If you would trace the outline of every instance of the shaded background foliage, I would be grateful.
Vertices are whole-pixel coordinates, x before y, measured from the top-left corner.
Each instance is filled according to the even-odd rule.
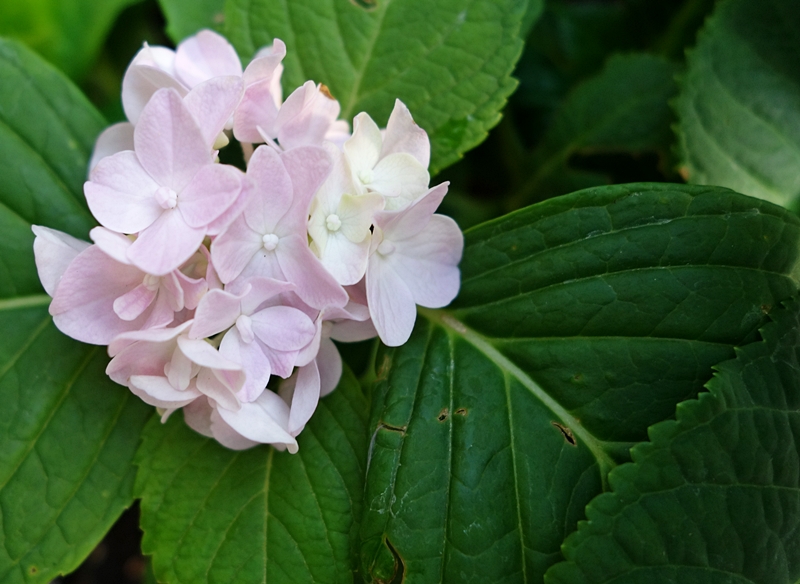
[[[437,181],[449,180],[452,185],[440,211],[453,216],[464,230],[533,203],[582,189],[618,183],[649,181],[682,184],[686,179],[730,186],[750,195],[747,181],[729,184],[718,178],[713,161],[693,159],[672,129],[680,122],[684,142],[696,135],[686,94],[705,95],[703,71],[721,50],[714,42],[686,56],[716,2],[709,0],[529,0],[522,20],[524,47],[513,74],[519,84],[488,137],[456,163],[454,157],[443,159]],[[122,73],[142,41],[169,46],[205,25],[224,31],[239,2],[206,0],[189,3],[170,0],[119,0],[103,3],[103,11],[85,0],[8,2],[0,6],[0,35],[21,40],[71,76],[110,123],[124,118],[119,98]],[[475,253],[465,269],[465,290],[452,312],[471,327],[467,335],[484,335],[497,345],[497,359],[481,375],[505,358],[527,372],[536,343],[532,340],[549,332],[544,327],[506,337],[491,328],[495,312],[481,320],[481,282],[483,266],[497,260],[486,248],[495,237],[498,254],[512,248],[488,223],[467,237]],[[740,330],[722,332],[713,340],[721,346],[693,348],[689,352],[703,364],[675,373],[684,385],[660,402],[661,411],[643,413],[631,435],[613,436],[604,428],[601,411],[591,431],[612,464],[629,459],[628,447],[645,438],[646,427],[673,412],[676,402],[693,396],[710,375],[709,365],[734,357],[732,346],[757,339],[755,328],[767,320],[758,313]],[[139,553],[138,507],[125,513],[102,543],[65,582],[154,582],[149,564]],[[157,450],[162,436],[205,454],[211,461],[205,471],[225,480],[228,462],[211,446],[173,422],[150,430],[144,448],[158,464],[141,477],[137,492],[160,497],[158,474],[179,463],[171,452]],[[374,511],[361,527],[363,572],[389,581],[404,576],[381,539],[388,533],[414,553],[415,534]],[[429,346],[448,347],[466,367],[485,357],[472,354],[463,334],[435,315],[427,315],[407,347],[379,352],[378,363],[416,362]],[[397,472],[398,432],[380,425],[420,424],[392,405],[396,399],[379,370],[370,422],[379,453],[372,474]],[[746,301],[772,307],[794,290],[795,256],[774,260],[776,273]],[[320,415],[319,428],[334,428],[339,417],[367,424],[368,413],[354,389],[340,388],[342,396]],[[768,235],[772,243],[797,232],[797,221],[765,209],[763,230],[753,236],[751,248]],[[634,461],[645,468],[667,443],[695,430],[682,418],[678,429],[661,427],[658,444],[637,449]],[[355,375],[371,381],[370,358],[372,343],[343,347],[344,356]],[[701,248],[685,254],[656,256],[660,261],[720,267],[734,260],[715,257]],[[605,475],[582,475],[577,502],[566,513],[577,522]],[[582,532],[568,540],[568,551],[580,560],[578,549],[604,549],[612,527],[592,538]],[[690,217],[696,201],[726,197],[713,192],[676,187],[686,208],[676,209],[674,217]],[[546,234],[548,213],[567,212],[555,203],[541,212],[513,216],[499,231],[516,221],[527,226],[540,221]],[[176,581],[190,581],[197,566],[179,561],[159,568]],[[550,556],[528,561],[532,569],[544,571],[558,556],[557,546],[565,534],[560,531],[550,538]],[[731,381],[731,365],[713,398],[729,394],[747,403],[747,392]],[[740,211],[718,201],[709,207],[708,229]],[[621,504],[603,506],[612,496],[606,494],[590,512],[597,516],[638,512]],[[603,230],[603,223],[572,208],[587,237]],[[600,191],[586,197],[601,211],[631,192],[618,191],[609,199]],[[725,22],[747,22],[747,15],[728,11],[716,16],[712,26],[729,33]],[[439,436],[440,423],[417,431],[445,450],[452,437]],[[554,581],[576,582],[576,565],[564,563],[553,574]],[[560,356],[536,354],[537,364],[551,359],[552,370],[538,375],[557,377]],[[520,412],[533,417],[544,415],[511,390]],[[253,48],[280,30],[258,39],[234,38],[236,46]],[[591,459],[581,446],[566,452],[591,468]],[[527,282],[526,294],[546,293],[547,282]],[[642,488],[635,477],[615,476],[624,489]],[[766,349],[751,349],[740,366],[762,359]],[[480,140],[480,131],[474,137],[457,135],[465,150]],[[461,423],[455,402],[446,415],[457,429]],[[312,430],[301,450],[315,456]],[[723,80],[736,89],[736,72],[724,71]],[[388,376],[414,376],[413,370],[389,369]],[[635,224],[668,235],[655,216],[653,225]],[[154,538],[170,536],[158,533],[156,514],[149,519]],[[527,451],[521,447],[512,464],[524,464]],[[569,413],[584,417],[583,404],[575,403]],[[390,479],[401,494],[402,472]],[[626,330],[619,337],[634,338],[646,332]],[[353,0],[355,4],[371,10],[376,2]],[[548,262],[542,261],[532,271],[546,274]],[[584,277],[595,277],[591,263],[586,262]],[[678,100],[680,79],[690,89]],[[694,409],[713,409],[710,397]],[[620,274],[635,268],[635,262],[619,266]],[[518,422],[508,421],[512,441]],[[733,297],[720,300],[719,305],[736,304]],[[562,441],[557,432],[541,439]],[[578,241],[580,234],[569,234],[564,241]],[[247,467],[248,453],[235,462]],[[347,484],[342,489],[357,492],[358,485]],[[425,364],[444,377],[434,362]],[[457,398],[470,399],[462,387]],[[709,340],[697,334],[697,346]],[[75,232],[86,226],[65,226]],[[183,542],[169,542],[178,551]],[[657,189],[646,196],[662,197]],[[508,303],[519,300],[509,292]]]

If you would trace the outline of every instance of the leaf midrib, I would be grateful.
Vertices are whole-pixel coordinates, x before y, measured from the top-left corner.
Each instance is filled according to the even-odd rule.
[[[447,331],[448,335],[457,336],[470,344],[496,366],[505,374],[512,376],[571,430],[575,436],[584,444],[594,457],[598,464],[602,481],[606,484],[608,472],[618,465],[603,448],[603,443],[588,431],[583,425],[518,366],[499,351],[483,336],[469,328],[446,311],[418,307],[418,312],[433,323],[442,327]]]

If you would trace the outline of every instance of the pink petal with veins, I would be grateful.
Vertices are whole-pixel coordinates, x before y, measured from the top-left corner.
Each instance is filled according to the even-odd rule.
[[[193,228],[187,225],[177,209],[170,209],[163,212],[156,222],[142,231],[129,249],[127,254],[130,261],[142,270],[152,275],[163,275],[178,268],[196,252],[202,242],[205,235],[205,230]]]
[[[193,36],[187,38],[180,43],[176,50],[175,64],[176,76],[189,87],[193,87],[204,81],[213,77],[226,76],[236,76],[241,77],[242,73],[241,63],[235,49],[224,37],[210,30],[202,30]]]
[[[206,144],[199,126],[185,105],[179,93],[172,89],[161,89],[154,94],[143,111],[134,131],[134,139],[135,151],[142,166],[159,185],[180,192],[189,182],[201,167],[214,161]]]
[[[102,225],[114,231],[122,233],[136,233],[152,224],[159,216],[163,210],[153,196],[159,185],[143,168],[135,152],[123,151],[100,161],[91,173],[89,181],[84,184],[84,192],[91,212]]]

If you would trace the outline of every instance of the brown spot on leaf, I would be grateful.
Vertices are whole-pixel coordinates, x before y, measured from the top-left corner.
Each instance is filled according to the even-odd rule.
[[[439,422],[443,422],[444,421],[448,418],[449,414],[449,412],[448,408],[443,408],[439,414],[437,418]]]
[[[562,434],[566,442],[573,446],[578,445],[571,430],[567,427],[557,422],[554,421],[550,423],[559,430]]]
[[[34,575],[38,573],[38,568],[35,566],[31,566],[29,569],[29,573],[32,575]]]
[[[682,178],[684,180],[688,182],[690,174],[688,167],[684,166],[682,166],[678,168],[678,172]]]
[[[468,411],[467,409],[462,407],[463,408],[458,408],[455,412],[455,414],[463,416],[467,416],[468,415]]]

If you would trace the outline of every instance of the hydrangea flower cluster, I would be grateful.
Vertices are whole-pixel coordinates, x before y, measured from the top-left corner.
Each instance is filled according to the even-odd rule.
[[[286,46],[279,40],[259,52],[244,70],[234,48],[216,32],[202,31],[173,49],[145,46],[132,61],[123,79],[122,100],[128,122],[111,126],[98,138],[84,190],[88,205],[100,225],[90,232],[91,244],[42,226],[34,226],[36,262],[44,288],[53,298],[50,311],[58,328],[78,341],[109,346],[108,376],[162,412],[162,420],[182,408],[187,425],[235,450],[266,442],[296,452],[296,438],[312,415],[320,397],[336,388],[343,364],[333,341],[358,341],[377,336],[390,347],[407,341],[416,317],[416,304],[433,308],[446,306],[458,293],[463,236],[453,220],[434,213],[446,193],[447,183],[429,188],[429,139],[398,99],[384,131],[364,112],[354,118],[352,135],[346,122],[337,119],[341,107],[324,86],[308,81],[283,100],[280,81]],[[219,162],[218,151],[229,144],[231,134],[242,144],[247,172]],[[272,375],[282,378],[275,391],[267,386]]]

